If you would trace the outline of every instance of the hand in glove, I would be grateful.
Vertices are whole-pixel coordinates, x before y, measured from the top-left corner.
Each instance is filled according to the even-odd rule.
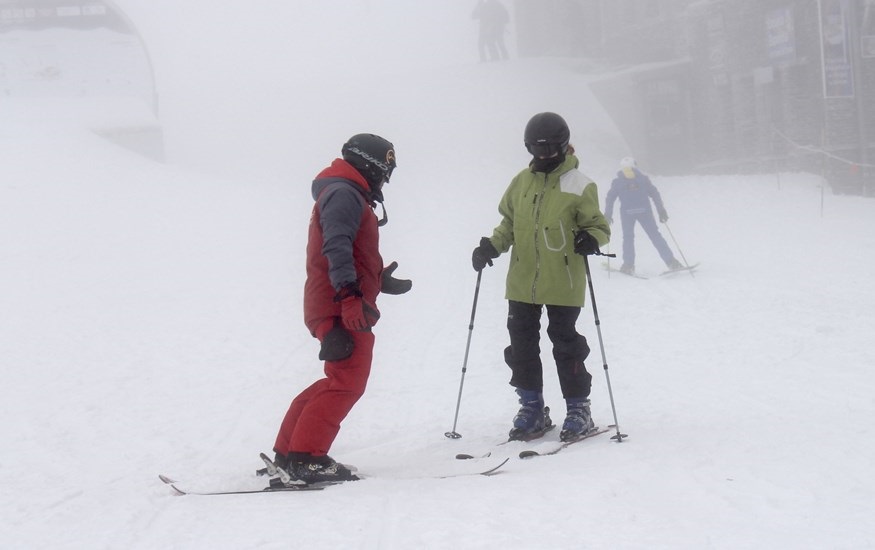
[[[341,316],[344,327],[349,330],[364,331],[368,330],[376,324],[380,316],[380,314],[375,305],[369,303],[363,299],[363,295],[357,282],[354,282],[345,284],[334,298],[334,302],[340,302],[341,306]]]
[[[381,292],[386,294],[397,295],[403,294],[409,291],[412,287],[412,280],[394,278],[392,275],[395,270],[398,266],[397,262],[393,261],[383,269],[381,276]]]
[[[474,270],[479,272],[487,265],[492,266],[493,264],[492,259],[496,258],[500,255],[487,237],[482,237],[479,246],[474,249],[472,255],[472,263]]]
[[[574,243],[574,249],[575,253],[586,256],[600,253],[598,241],[585,230],[580,230],[575,234]]]
[[[343,327],[341,320],[333,317],[324,320],[316,329],[314,334],[320,342],[319,360],[328,361],[341,361],[351,356],[355,346],[353,338],[348,330]]]
[[[659,220],[662,224],[667,222],[669,218],[666,209],[662,209],[658,211]]]

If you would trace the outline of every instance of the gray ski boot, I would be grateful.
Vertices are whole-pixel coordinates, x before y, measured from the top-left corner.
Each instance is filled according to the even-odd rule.
[[[564,421],[560,435],[560,440],[565,442],[577,439],[587,434],[595,428],[590,409],[590,400],[587,398],[574,398],[570,399],[566,399],[567,409],[567,415]]]

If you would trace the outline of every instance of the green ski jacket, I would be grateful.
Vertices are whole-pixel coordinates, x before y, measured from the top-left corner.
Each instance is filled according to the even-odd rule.
[[[510,264],[506,282],[506,299],[525,303],[582,307],[585,302],[586,276],[583,256],[574,253],[574,232],[583,229],[590,233],[602,247],[609,242],[610,227],[600,209],[597,185],[577,169],[578,159],[573,155],[568,155],[563,163],[550,173],[535,172],[528,167],[514,177],[498,205],[502,220],[489,240],[500,254],[511,250]]]

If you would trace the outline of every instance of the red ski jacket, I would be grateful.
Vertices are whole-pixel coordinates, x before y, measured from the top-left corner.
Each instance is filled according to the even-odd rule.
[[[304,290],[304,312],[305,324],[314,336],[318,325],[327,318],[341,316],[341,304],[334,301],[335,294],[346,284],[357,281],[366,301],[374,305],[380,289],[383,264],[379,251],[378,222],[367,181],[352,165],[339,158],[317,175],[312,184],[312,195],[315,201],[309,224],[306,267],[307,275]]]

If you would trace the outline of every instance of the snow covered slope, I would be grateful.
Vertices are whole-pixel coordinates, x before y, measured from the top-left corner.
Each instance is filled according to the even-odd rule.
[[[497,203],[509,179],[527,162],[521,131],[533,112],[553,109],[567,116],[585,171],[599,182],[603,197],[617,159],[628,153],[580,78],[558,64],[516,62],[500,66],[454,65],[396,74],[365,98],[369,113],[352,108],[343,89],[260,77],[251,88],[263,101],[219,91],[168,99],[172,164],[158,165],[76,129],[36,125],[0,126],[0,362],[3,382],[0,392],[0,545],[4,548],[315,548],[326,549],[491,548],[863,548],[875,546],[873,460],[875,290],[872,281],[875,227],[871,200],[821,194],[820,181],[809,175],[656,178],[671,216],[670,227],[688,260],[703,262],[694,276],[653,277],[646,281],[609,274],[594,263],[594,283],[618,416],[628,440],[620,445],[602,436],[550,457],[521,462],[516,445],[493,451],[512,455],[504,474],[489,478],[399,479],[418,460],[437,468],[459,452],[484,452],[504,437],[517,406],[501,352],[507,342],[503,291],[506,257],[484,272],[458,426],[462,439],[449,441],[476,278],[469,251],[498,222]],[[368,392],[347,419],[331,454],[375,477],[314,493],[177,498],[158,481],[157,473],[220,486],[251,485],[259,451],[268,451],[290,398],[320,374],[316,345],[301,321],[305,229],[310,210],[309,181],[349,135],[362,131],[381,132],[398,146],[399,167],[386,191],[390,222],[382,234],[384,258],[399,261],[398,275],[415,280],[409,295],[382,297],[373,374]],[[578,323],[595,351],[587,363],[594,375],[593,412],[598,423],[613,421],[590,309]],[[545,334],[546,398],[560,417],[563,409]],[[638,270],[654,276],[663,267],[643,235],[639,235]],[[209,119],[210,107],[223,100],[247,104],[249,111],[230,109]],[[543,95],[546,80],[564,83],[560,93]]]

